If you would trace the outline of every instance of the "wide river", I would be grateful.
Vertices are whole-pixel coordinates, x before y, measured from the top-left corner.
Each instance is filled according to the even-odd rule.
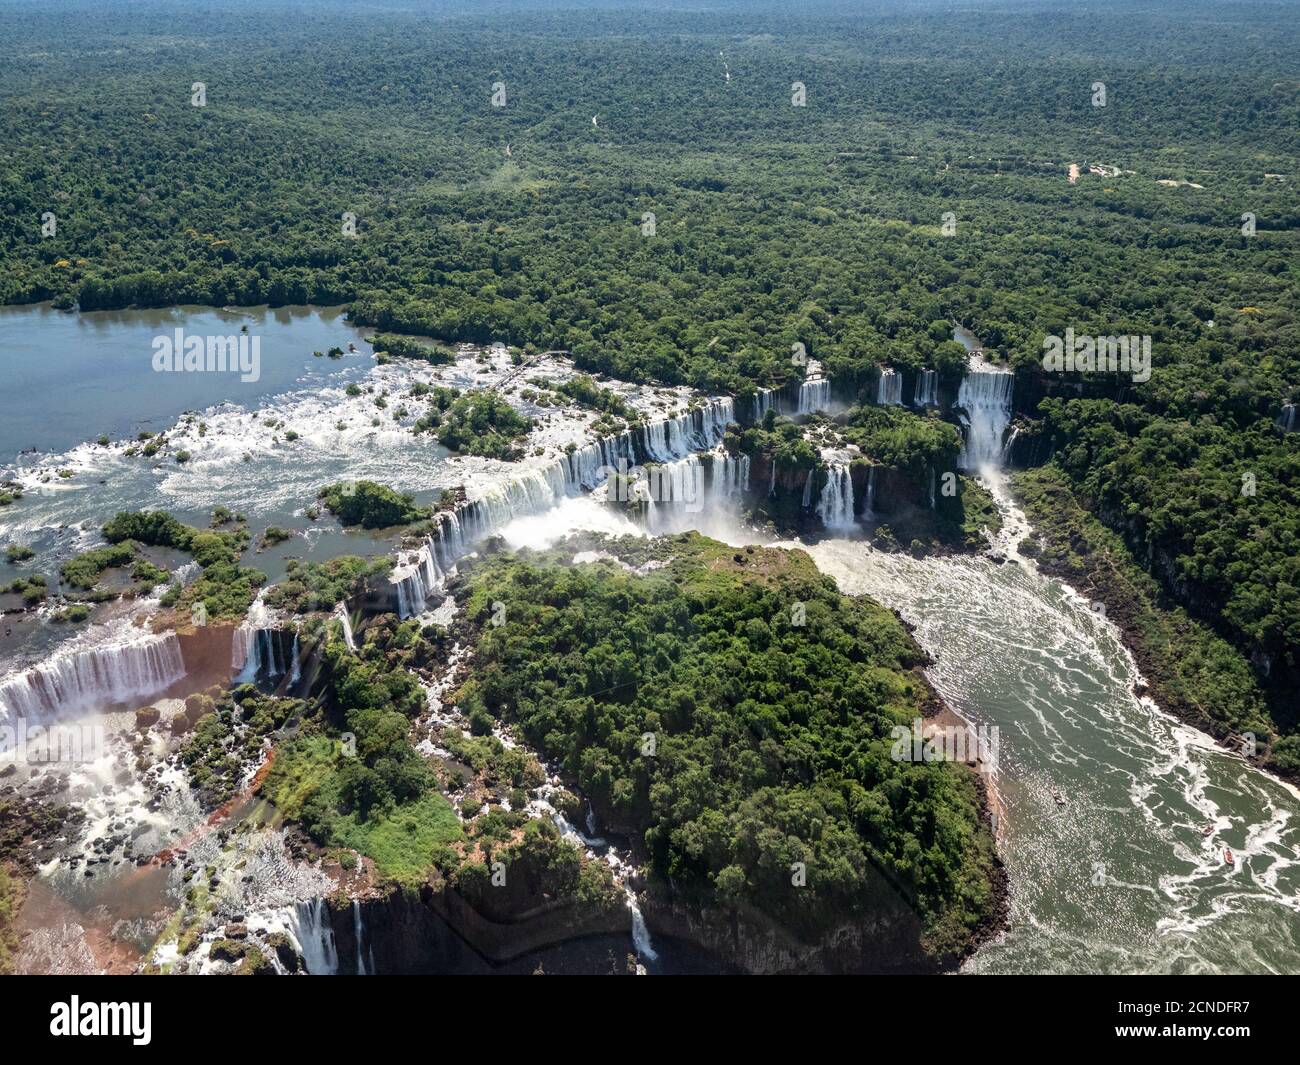
[[[1136,671],[1112,626],[1070,590],[1014,556],[1001,566],[988,557],[918,559],[875,551],[859,539],[827,539],[802,546],[847,593],[870,595],[902,614],[934,661],[928,675],[947,701],[973,724],[999,730],[1000,847],[1012,884],[1011,931],[968,961],[967,972],[1271,972],[1300,973],[1300,795],[1133,695]],[[296,515],[334,462],[415,490],[434,488],[438,453],[385,427],[370,431],[359,412],[349,415],[366,434],[351,437],[334,424],[343,380],[361,381],[384,370],[369,362],[321,367],[310,351],[356,336],[332,313],[295,312],[261,318],[286,356],[279,389],[303,389],[291,401],[267,391],[234,396],[247,411],[205,414],[215,436],[230,431],[229,447],[214,444],[206,470],[134,472],[126,460],[108,456],[78,502],[54,489],[22,503],[22,513],[0,518],[1,541],[21,536],[38,547],[54,547],[59,523],[105,516],[118,506],[162,505],[190,516],[218,501],[243,506],[255,526]],[[6,377],[6,414],[18,418],[5,443],[55,452],[105,431],[120,435],[223,397],[158,394],[160,384],[147,376],[139,389],[60,389],[56,380],[34,388],[15,353],[51,352],[59,374],[72,378],[125,348],[147,361],[146,334],[162,321],[109,315],[89,329],[39,308],[0,314]],[[572,528],[622,529],[625,523],[591,501],[574,499],[544,516],[519,520],[504,530],[510,542],[539,545]],[[289,453],[251,432],[267,412],[316,437],[316,446]],[[1222,862],[1225,845],[1236,853],[1235,867]],[[81,360],[63,350],[81,338]]]

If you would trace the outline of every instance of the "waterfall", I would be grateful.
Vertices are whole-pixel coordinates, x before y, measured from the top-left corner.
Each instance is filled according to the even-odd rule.
[[[709,486],[709,498],[713,501],[724,501],[731,500],[749,490],[750,474],[750,457],[746,455],[733,456],[726,452],[720,450],[713,453]]]
[[[1000,458],[1000,465],[1005,466],[1011,459],[1015,442],[1021,431],[1021,426],[1017,425],[1012,427],[1011,431],[1001,451]]]
[[[289,681],[289,689],[298,685],[301,679],[301,671],[299,633],[295,631],[294,637],[291,649],[292,667],[292,672]]]
[[[373,956],[373,943],[367,950],[363,950],[363,923],[359,899],[353,898],[352,905],[354,924],[354,935],[356,944],[357,960],[357,975],[375,975],[375,968]],[[369,968],[367,968],[366,959],[367,953],[369,957]]]
[[[929,473],[928,482],[928,502],[930,510],[934,510],[936,506],[936,471],[932,466],[927,473]]]
[[[539,790],[539,796],[528,804],[525,811],[531,816],[549,818],[563,837],[585,852],[590,859],[597,859],[599,851],[603,851],[604,860],[611,870],[614,881],[624,892],[625,902],[631,918],[631,931],[638,960],[645,959],[652,962],[658,959],[635,892],[629,882],[635,871],[606,840],[595,836],[596,826],[594,812],[589,801],[584,821],[587,832],[586,836],[548,801],[555,789],[549,784]]]
[[[701,455],[692,454],[674,462],[654,465],[644,469],[644,477],[638,478],[631,486],[631,498],[646,503],[645,522],[649,530],[655,533],[681,531],[678,515],[683,513],[696,515],[688,520],[688,528],[730,509],[750,487],[750,458],[746,455],[733,456],[720,447]]]
[[[422,614],[426,608],[428,598],[433,592],[442,588],[446,575],[438,560],[439,553],[437,540],[432,536],[426,538],[424,544],[417,553],[414,562],[405,567],[396,567],[392,575],[392,581],[396,588],[399,617],[406,618]]]
[[[232,658],[240,653],[240,643],[248,649],[244,652],[242,667],[233,680],[235,684],[255,683],[260,675],[272,679],[283,675],[285,671],[280,655],[278,640],[278,628],[258,628],[247,632],[242,641],[236,638]]]
[[[231,665],[232,675],[239,675],[246,665],[250,655],[254,650],[251,644],[252,632],[246,628],[244,623],[232,630],[231,657]]]
[[[340,622],[345,643],[349,651],[356,651],[354,637],[346,602],[340,601],[332,613],[332,617]]]
[[[775,494],[776,474],[776,459],[774,454],[770,460],[770,471],[769,486],[767,495],[770,497]]]
[[[803,495],[801,504],[802,508],[806,509],[810,507],[812,503],[812,493],[816,470],[814,468],[808,472],[803,491]]]
[[[156,635],[132,628],[130,637],[96,646],[73,646],[34,667],[0,682],[0,723],[9,723],[20,716],[36,722],[67,719],[129,701],[136,701],[157,695],[184,676],[185,670],[179,642],[174,633]],[[87,634],[92,640],[105,638],[102,628]]]
[[[806,380],[800,384],[797,398],[796,413],[800,415],[823,411],[830,407],[831,399],[831,385],[829,380],[825,378],[819,378],[812,380]]]
[[[646,472],[646,498],[651,502],[702,503],[705,498],[703,465],[697,456],[691,455],[681,460],[652,467]]]
[[[877,467],[873,463],[869,468],[868,477],[861,516],[863,520],[871,521],[875,519],[874,505],[875,501],[875,487]]]
[[[289,934],[310,975],[332,975],[338,972],[338,958],[332,927],[329,922],[324,898],[318,898],[298,901],[287,914]]]
[[[780,389],[758,389],[753,397],[751,409],[753,423],[760,423],[769,409],[775,409],[778,413],[794,415],[805,415],[829,409],[832,399],[831,382],[817,371],[817,376],[811,376],[800,382],[792,382]]]
[[[645,958],[652,962],[657,960],[658,956],[655,950],[635,893],[630,886],[624,885],[626,904],[631,916],[633,941],[638,958]]]
[[[646,424],[640,429],[643,458],[653,461],[666,462],[681,458],[694,451],[708,450],[720,441],[728,424],[734,420],[734,402],[729,398],[721,398],[670,418]]]
[[[1009,371],[994,370],[981,363],[978,369],[974,364],[962,381],[958,396],[957,405],[962,408],[967,431],[960,461],[965,468],[972,469],[999,465],[1002,452],[1002,437],[1010,420],[1014,377]]]
[[[700,457],[693,454],[674,462],[659,464],[647,470],[639,497],[651,502],[717,503],[724,504],[749,490],[750,457],[746,455],[733,456],[719,448]]]
[[[271,679],[283,675],[285,670],[280,658],[278,639],[277,615],[263,600],[264,593],[260,592],[250,606],[244,619],[232,635],[231,667],[235,674],[234,684],[254,683],[261,674]]]
[[[734,400],[722,396],[683,412],[577,448],[547,466],[533,468],[488,489],[480,497],[437,515],[437,524],[413,558],[391,574],[401,619],[423,614],[430,596],[443,588],[448,572],[476,543],[516,518],[549,510],[568,495],[597,488],[612,471],[647,461],[665,465],[717,446],[723,438],[727,425],[735,420]]]
[[[829,467],[827,481],[821,492],[817,507],[817,514],[828,529],[846,528],[854,526],[854,510],[853,487],[849,469],[845,464],[834,464]]]
[[[937,371],[928,369],[921,369],[918,374],[914,391],[913,406],[919,407],[938,406],[937,391]]]
[[[902,375],[893,369],[887,367],[882,369],[878,382],[877,397],[877,405],[902,405],[902,388],[903,380]]]
[[[576,449],[565,460],[564,478],[569,489],[591,489],[596,487],[605,479],[610,469],[622,469],[635,464],[637,460],[636,444],[637,436],[630,430],[614,436],[603,438],[596,442]]]
[[[1280,413],[1275,421],[1275,425],[1287,433],[1296,432],[1296,422],[1297,404],[1293,403],[1287,403],[1283,405]]]

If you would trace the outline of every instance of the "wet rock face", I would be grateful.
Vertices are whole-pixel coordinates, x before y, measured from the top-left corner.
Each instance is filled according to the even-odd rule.
[[[770,974],[935,973],[943,966],[921,948],[921,922],[904,905],[892,906],[879,913],[827,929],[812,941],[804,940],[755,912],[746,914],[718,907],[704,907],[673,899],[658,891],[645,896],[642,906],[648,926],[656,939],[678,941],[720,959],[724,967],[743,974]]]
[[[557,960],[572,965],[584,942],[600,941],[599,958],[581,958],[581,971],[610,971],[605,954],[614,949],[621,970],[630,941],[630,920],[625,909],[596,912],[570,905],[519,915],[513,921],[489,921],[450,887],[425,885],[417,892],[395,889],[382,896],[359,900],[365,972],[384,975],[396,974],[532,972],[544,957],[546,971],[554,971]],[[357,917],[351,901],[330,899],[326,908],[338,955],[338,972],[348,974],[358,972]]]

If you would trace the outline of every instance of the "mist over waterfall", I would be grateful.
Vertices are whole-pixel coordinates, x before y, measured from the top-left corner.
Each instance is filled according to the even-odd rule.
[[[828,529],[848,528],[855,525],[853,487],[849,469],[845,464],[834,464],[829,467],[827,481],[822,489],[816,509],[819,517]]]
[[[970,371],[962,380],[956,405],[962,409],[966,432],[960,460],[963,467],[969,469],[1000,466],[1002,455],[1003,436],[1011,418],[1014,376],[1011,372],[992,369],[986,364],[973,362]]]
[[[750,486],[750,456],[744,455],[734,456],[719,448],[700,455],[689,455],[683,459],[653,467],[632,485],[631,497],[646,504],[645,523],[650,532],[661,533],[706,528],[717,532],[734,526],[735,506]]]
[[[901,374],[890,368],[883,368],[878,383],[876,403],[880,405],[902,405],[902,392],[903,378]]]
[[[485,489],[482,495],[453,510],[439,513],[438,524],[412,558],[393,572],[399,617],[406,618],[424,613],[432,596],[442,590],[449,570],[473,545],[516,519],[548,511],[564,499],[598,487],[615,471],[646,463],[669,464],[715,447],[722,440],[727,425],[735,420],[734,400],[723,396],[674,415],[580,447],[548,465],[530,469]],[[744,476],[748,481],[748,463],[745,459]]]
[[[713,455],[709,488],[711,498],[715,500],[729,500],[737,497],[749,490],[750,474],[750,455],[733,456],[720,450]]]
[[[66,719],[128,701],[144,699],[159,694],[186,674],[178,640],[173,632],[155,635],[132,628],[124,639],[118,633],[90,630],[82,639],[104,639],[103,644],[74,645],[25,672],[10,677],[0,684],[0,723],[9,723],[20,715],[35,723]]]

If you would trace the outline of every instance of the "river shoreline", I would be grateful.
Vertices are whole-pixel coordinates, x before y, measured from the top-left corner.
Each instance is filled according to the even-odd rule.
[[[1124,581],[1132,594],[1123,595],[1117,585],[1117,560],[1108,557],[1104,567],[1081,535],[1072,528],[1079,519],[1106,533],[1110,532],[1070,494],[1068,502],[1052,503],[1046,494],[1031,495],[1013,478],[1012,488],[1018,502],[1031,514],[1030,534],[1043,538],[1050,553],[1033,558],[1040,571],[1060,581],[1084,599],[1100,604],[1137,666],[1145,685],[1134,690],[1138,698],[1148,698],[1169,715],[1207,735],[1223,750],[1240,756],[1251,766],[1292,788],[1300,783],[1300,771],[1281,766],[1267,757],[1268,748],[1254,758],[1244,752],[1244,735],[1229,724],[1209,714],[1197,698],[1194,678],[1189,682],[1169,655],[1159,653],[1151,644],[1151,635],[1139,624],[1137,614],[1146,610],[1172,631],[1199,624],[1193,619],[1179,618],[1173,609],[1142,595],[1132,579]],[[1118,560],[1118,570],[1130,567],[1143,577],[1147,576],[1122,547],[1125,553]],[[1073,520],[1065,510],[1077,508]]]

